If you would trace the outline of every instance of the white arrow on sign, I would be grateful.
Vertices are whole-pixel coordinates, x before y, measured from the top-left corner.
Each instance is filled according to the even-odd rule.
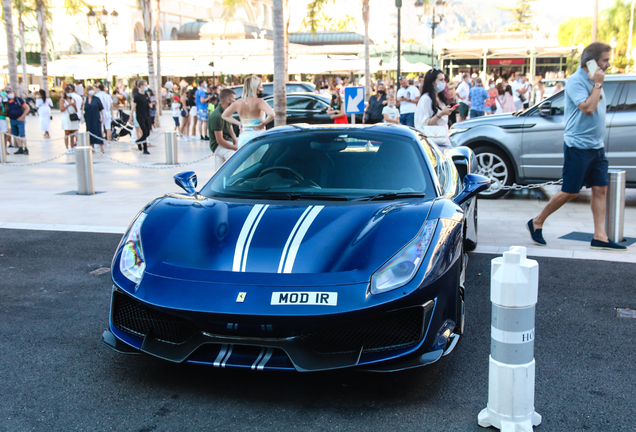
[[[358,88],[357,90],[357,94],[355,98],[349,97],[347,104],[348,110],[346,111],[352,111],[357,109],[358,104],[364,99],[364,92],[363,88]]]

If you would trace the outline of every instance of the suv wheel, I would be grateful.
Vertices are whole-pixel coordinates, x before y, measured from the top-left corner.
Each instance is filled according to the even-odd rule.
[[[501,197],[507,193],[507,190],[502,190],[502,186],[511,186],[514,182],[514,172],[513,167],[506,155],[500,150],[494,147],[488,146],[483,146],[473,149],[478,163],[477,174],[485,176],[492,180],[490,188],[479,194],[479,197],[487,199],[496,199]]]

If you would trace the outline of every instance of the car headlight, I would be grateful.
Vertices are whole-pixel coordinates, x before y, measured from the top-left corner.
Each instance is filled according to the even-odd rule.
[[[449,137],[457,134],[465,132],[469,130],[469,128],[456,128],[452,127],[449,131]]]
[[[415,238],[392,258],[371,277],[370,290],[372,294],[378,294],[399,288],[410,282],[417,272],[422,262],[432,238],[437,224],[437,219],[426,222],[421,230]]]
[[[123,275],[136,284],[140,282],[145,270],[145,264],[140,232],[143,222],[148,214],[142,212],[132,225],[123,244],[120,262],[120,269]]]

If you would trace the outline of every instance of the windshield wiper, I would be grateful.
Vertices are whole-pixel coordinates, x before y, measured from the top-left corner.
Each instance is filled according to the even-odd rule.
[[[401,198],[425,198],[425,192],[394,192],[392,193],[384,193],[370,196],[366,196],[358,198],[357,200],[365,201],[382,200],[391,200]]]
[[[301,193],[291,192],[289,193],[275,194],[263,196],[264,199],[293,200],[299,200],[303,199],[314,200],[343,201],[348,201],[348,198],[345,196],[329,194],[317,194]]]

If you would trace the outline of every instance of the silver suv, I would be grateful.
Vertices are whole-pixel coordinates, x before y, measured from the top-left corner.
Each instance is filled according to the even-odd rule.
[[[450,139],[453,146],[467,146],[473,149],[479,165],[478,173],[489,177],[493,182],[490,188],[479,196],[486,198],[499,198],[507,192],[502,186],[537,183],[560,179],[562,174],[564,135],[564,109],[565,93],[561,91],[542,102],[518,113],[487,116],[461,122],[453,125],[450,130]],[[636,187],[636,75],[608,75],[603,86],[604,94],[607,104],[605,147],[610,168],[619,168],[626,171],[627,187]]]

